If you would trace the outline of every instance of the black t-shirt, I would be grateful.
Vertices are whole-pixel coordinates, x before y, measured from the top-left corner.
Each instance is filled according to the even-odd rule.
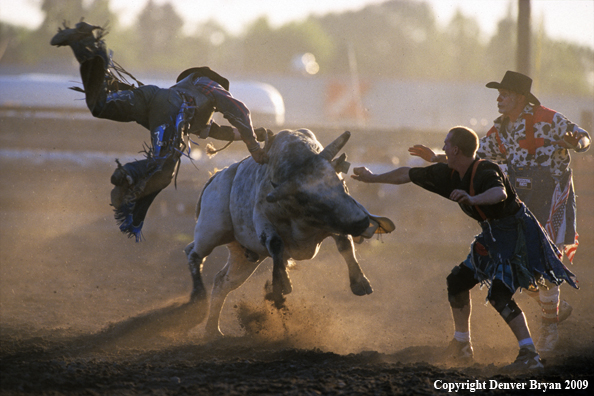
[[[508,197],[504,201],[490,205],[479,205],[480,209],[488,219],[498,219],[514,214],[519,210],[521,203],[509,181],[497,164],[483,159],[478,166],[474,178],[474,191],[476,196],[494,187],[504,187]],[[410,168],[409,175],[412,182],[427,190],[438,194],[449,199],[451,192],[456,189],[460,189],[470,193],[470,182],[474,161],[461,180],[458,171],[449,168],[447,164],[439,163],[424,168]],[[471,217],[479,221],[484,220],[474,206],[459,204],[462,210]]]

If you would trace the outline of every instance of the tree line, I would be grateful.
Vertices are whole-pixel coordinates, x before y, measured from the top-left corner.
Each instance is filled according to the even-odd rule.
[[[174,72],[193,65],[208,65],[227,74],[255,76],[262,74],[290,75],[305,72],[294,65],[302,54],[312,54],[315,59],[317,75],[349,74],[355,65],[360,76],[377,79],[406,79],[483,82],[501,78],[506,70],[515,68],[517,21],[510,8],[506,16],[498,22],[497,30],[492,37],[485,37],[477,21],[457,12],[447,26],[440,27],[428,3],[402,0],[390,0],[358,10],[311,17],[274,28],[265,17],[255,20],[241,34],[233,35],[215,21],[208,21],[197,26],[191,35],[183,32],[183,20],[170,3],[158,4],[149,0],[133,25],[124,27],[108,6],[108,0],[43,0],[40,6],[46,17],[38,29],[30,30],[1,23],[0,28],[0,62],[7,64],[46,65],[72,61],[72,54],[51,47],[48,42],[65,20],[73,27],[83,16],[87,22],[105,26],[110,33],[106,37],[107,47],[114,51],[114,59],[131,72]],[[594,95],[594,49],[548,37],[536,20],[533,24],[531,40],[531,71],[540,94]]]

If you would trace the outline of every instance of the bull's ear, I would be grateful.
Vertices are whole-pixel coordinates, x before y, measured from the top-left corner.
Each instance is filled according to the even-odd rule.
[[[331,143],[324,148],[318,155],[322,157],[330,161],[331,161],[344,146],[350,138],[351,134],[349,131],[345,131],[345,132]]]
[[[341,172],[347,174],[350,167],[350,163],[346,161],[347,156],[345,152],[341,156],[331,161],[331,164],[334,168],[336,173],[340,173]]]

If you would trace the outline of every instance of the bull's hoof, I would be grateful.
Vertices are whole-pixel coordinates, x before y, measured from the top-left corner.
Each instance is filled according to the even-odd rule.
[[[273,278],[272,289],[275,294],[280,294],[284,295],[292,293],[292,284],[287,272],[286,269],[284,271],[274,272],[273,270]]]
[[[286,271],[285,271],[281,277],[280,278],[281,293],[284,295],[289,294],[292,292],[292,284],[290,279]]]
[[[190,301],[188,302],[195,304],[206,304],[207,300],[207,296],[206,292],[203,288],[199,288],[193,290],[190,296]]]
[[[291,281],[287,279],[287,282],[283,282],[281,290],[281,293],[284,295],[290,294],[292,291],[292,286]]]
[[[371,294],[373,291],[372,287],[369,281],[364,275],[361,279],[357,280],[351,280],[350,286],[351,288],[352,293],[358,296],[362,296]]]
[[[266,293],[265,298],[265,300],[273,302],[275,308],[279,310],[285,308],[285,304],[286,300],[284,296],[280,293],[275,293],[274,291],[272,292]]]
[[[285,304],[286,300],[284,296],[282,295],[275,295],[274,297],[273,295],[273,300],[275,308],[279,310],[285,308]]]

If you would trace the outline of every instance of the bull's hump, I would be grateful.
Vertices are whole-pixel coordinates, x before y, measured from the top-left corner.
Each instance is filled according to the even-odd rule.
[[[295,152],[302,154],[305,152],[310,152],[313,154],[319,153],[323,148],[311,131],[302,128],[301,130],[293,131],[286,130],[281,132],[276,136],[274,145],[276,150],[281,151],[285,153],[290,152]]]
[[[274,144],[269,153],[271,167],[275,176],[276,182],[282,182],[290,178],[292,174],[299,172],[305,167],[310,167],[313,163],[317,155],[323,148],[312,133],[303,133],[299,131],[283,131],[278,134],[275,139]]]

